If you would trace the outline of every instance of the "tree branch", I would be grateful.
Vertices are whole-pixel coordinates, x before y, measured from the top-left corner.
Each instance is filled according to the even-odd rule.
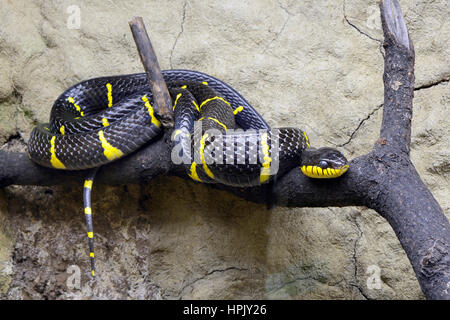
[[[355,206],[364,205],[375,210],[390,223],[409,259],[425,296],[430,299],[450,299],[450,225],[438,203],[422,181],[409,158],[414,80],[414,50],[397,0],[382,0],[380,5],[386,52],[385,57],[383,118],[379,138],[370,153],[350,161],[350,170],[339,179],[323,180],[309,179],[301,174],[297,167],[279,179],[274,186],[264,186],[244,189],[217,185],[208,186],[228,191],[238,196],[257,203],[265,203],[269,194],[274,205],[294,207]],[[172,164],[170,156],[171,151],[170,130],[166,130],[164,135],[130,156],[107,165],[102,168],[96,181],[107,184],[116,184],[145,182],[161,175],[174,175],[188,179],[183,168]],[[71,181],[82,181],[84,174],[79,172],[59,171],[41,167],[31,162],[25,154],[0,151],[0,188],[13,184],[24,185],[55,185]],[[158,66],[155,58],[149,65],[150,70]],[[150,50],[148,46],[143,48],[138,45],[138,50]]]
[[[385,39],[384,43],[385,51],[385,67],[383,79],[385,87],[384,98],[383,118],[381,128],[380,137],[385,140],[387,145],[394,145],[398,146],[400,151],[404,152],[409,155],[411,135],[412,103],[414,92],[414,49],[409,37],[400,7],[398,1],[395,0],[391,6],[391,1],[384,1],[380,2],[381,16],[383,30]]]
[[[156,112],[161,122],[165,128],[169,128],[173,127],[173,114],[171,111],[172,101],[158,63],[156,55],[154,51],[142,18],[143,17],[134,17],[129,23],[130,28],[139,53],[140,58],[145,70],[153,95],[153,99]]]

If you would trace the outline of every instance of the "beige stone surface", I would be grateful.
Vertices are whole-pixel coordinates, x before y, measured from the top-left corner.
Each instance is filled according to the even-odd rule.
[[[422,294],[409,262],[391,227],[375,212],[362,207],[338,208],[267,209],[222,192],[176,178],[160,178],[148,185],[94,186],[93,203],[98,279],[94,284],[88,281],[88,254],[81,200],[82,188],[77,185],[57,187],[9,187],[0,191],[0,296],[5,299],[80,299],[84,298],[165,299],[423,299]],[[23,150],[34,123],[47,121],[53,101],[68,87],[84,79],[106,75],[133,73],[142,70],[127,22],[135,15],[143,16],[163,69],[182,68],[203,71],[230,83],[252,103],[272,126],[296,126],[306,130],[313,146],[327,145],[341,148],[350,159],[368,152],[377,138],[381,121],[383,97],[383,57],[380,42],[382,35],[377,1],[335,1],[143,1],[0,1],[0,149]],[[416,84],[411,157],[421,176],[446,213],[450,217],[449,178],[449,126],[450,30],[448,1],[400,0],[416,53]],[[80,7],[80,29],[69,29],[73,13],[71,5]],[[379,271],[380,289],[370,289],[370,280]],[[81,277],[79,286],[73,281],[78,269]]]

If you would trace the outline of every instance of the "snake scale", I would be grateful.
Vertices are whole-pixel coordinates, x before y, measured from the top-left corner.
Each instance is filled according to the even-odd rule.
[[[298,166],[305,175],[312,178],[337,178],[347,171],[348,163],[342,153],[332,148],[311,148],[307,134],[296,128],[271,128],[256,110],[234,89],[224,82],[204,73],[188,70],[162,70],[172,100],[175,122],[172,137],[172,161],[186,168],[187,175],[197,182],[214,183],[243,187],[255,186],[269,182]],[[91,195],[92,184],[98,167],[127,155],[158,138],[163,129],[152,105],[152,96],[145,73],[95,78],[83,81],[64,91],[55,102],[51,111],[49,123],[39,125],[32,131],[28,144],[28,153],[31,160],[45,167],[68,170],[83,170],[88,169],[84,186],[84,207],[89,241],[92,277],[95,275]]]

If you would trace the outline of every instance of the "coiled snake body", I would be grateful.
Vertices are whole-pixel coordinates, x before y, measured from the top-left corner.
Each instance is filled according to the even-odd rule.
[[[220,183],[233,186],[253,186],[268,182],[297,166],[301,167],[302,173],[313,178],[334,178],[343,174],[348,168],[347,159],[338,151],[331,148],[310,149],[308,138],[304,132],[296,128],[283,128],[271,129],[261,116],[240,94],[227,84],[213,77],[200,72],[185,70],[164,70],[163,74],[173,101],[174,121],[172,162],[186,167],[187,174],[194,180],[206,183]],[[50,115],[50,123],[37,126],[32,132],[28,145],[28,152],[31,159],[40,165],[56,169],[77,170],[95,168],[128,155],[159,136],[162,128],[152,105],[152,99],[145,73],[89,79],[79,83],[66,90],[55,102]],[[90,193],[96,169],[88,173],[84,189],[84,202],[90,249],[92,275],[94,275],[93,234],[90,201]]]

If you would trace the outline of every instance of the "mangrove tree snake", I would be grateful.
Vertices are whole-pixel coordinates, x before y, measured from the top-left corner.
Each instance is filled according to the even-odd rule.
[[[261,116],[239,93],[226,83],[204,73],[187,70],[164,70],[163,75],[172,98],[175,121],[173,135],[172,162],[186,167],[187,174],[195,181],[207,183],[221,183],[226,185],[244,187],[259,185],[267,182],[298,166],[305,175],[314,178],[335,178],[345,173],[348,168],[347,161],[340,151],[330,148],[310,148],[308,137],[302,130],[295,128],[270,128]],[[152,96],[145,73],[89,79],[66,89],[54,103],[50,116],[50,123],[37,126],[32,132],[28,144],[28,152],[31,160],[43,166],[57,169],[80,170],[95,168],[130,154],[160,136],[162,128],[152,104]],[[87,175],[84,187],[84,202],[90,249],[92,275],[94,275],[94,261],[91,198],[91,191],[96,169],[92,169]]]

